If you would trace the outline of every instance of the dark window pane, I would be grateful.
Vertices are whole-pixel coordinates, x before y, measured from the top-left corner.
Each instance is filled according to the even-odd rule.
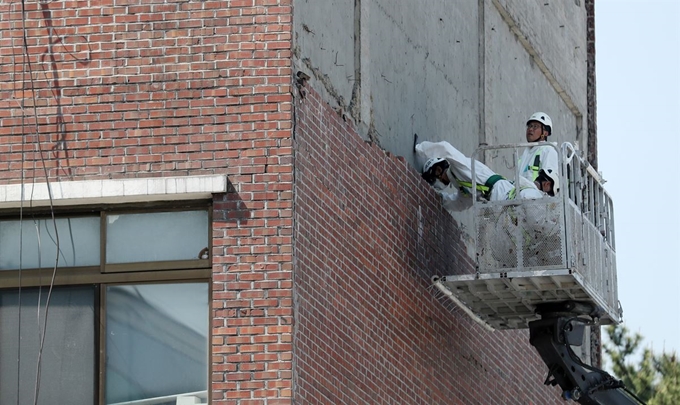
[[[92,404],[94,400],[95,383],[94,314],[94,286],[54,288],[50,299],[44,347],[42,353],[38,404]],[[39,289],[0,290],[0,404],[34,404],[38,356],[45,316],[45,304],[49,289]],[[39,316],[37,306],[39,297],[41,302]],[[17,403],[17,393],[20,399]]]

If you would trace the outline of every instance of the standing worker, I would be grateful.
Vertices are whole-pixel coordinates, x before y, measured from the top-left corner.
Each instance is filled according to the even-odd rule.
[[[519,160],[520,175],[528,180],[536,183],[538,188],[550,195],[556,194],[559,190],[559,170],[558,155],[556,149],[549,145],[537,145],[525,149]],[[530,143],[545,142],[552,132],[552,120],[545,112],[536,112],[530,116],[526,124],[526,140]],[[552,190],[548,190],[541,185],[546,181],[552,182]]]

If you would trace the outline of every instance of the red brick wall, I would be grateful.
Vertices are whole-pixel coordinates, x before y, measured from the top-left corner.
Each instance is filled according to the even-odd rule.
[[[596,73],[595,18],[595,9],[594,0],[586,0],[585,5],[587,16],[587,120],[588,154],[587,158],[591,165],[597,170],[598,168],[598,148],[597,125]],[[591,364],[596,367],[602,367],[601,327],[590,327],[590,352]]]
[[[296,100],[295,217],[295,282],[296,318],[294,345],[295,360],[293,393],[297,404],[527,404],[561,403],[560,390],[543,387],[547,369],[529,343],[528,331],[487,332],[448,302],[439,298],[430,281],[430,276],[472,272],[473,265],[465,253],[460,233],[454,221],[440,206],[435,194],[404,159],[396,157],[361,139],[350,124],[344,121],[309,88],[306,98]]]
[[[586,34],[587,48],[587,118],[588,154],[587,158],[591,165],[597,170],[598,166],[597,139],[597,109],[596,86],[596,68],[595,64],[596,60],[595,31],[595,0],[585,0],[585,5],[587,17],[587,30]]]
[[[41,145],[51,179],[136,177],[224,172],[250,175],[255,169],[242,167],[263,166],[269,156],[290,155],[290,100],[291,0],[189,1],[104,0],[100,1],[74,1],[26,2],[26,32],[33,76],[32,87],[22,44],[21,2],[3,2],[0,6],[0,124],[1,180],[19,182],[22,160],[43,177],[42,165],[36,153],[35,116],[37,112]],[[25,154],[20,146],[22,134],[26,135]]]
[[[21,1],[0,2],[0,184],[37,181],[44,182],[46,174],[52,181],[213,174],[228,174],[231,192],[215,198],[213,233],[214,250],[212,356],[213,404],[237,404],[290,403],[292,358],[292,178],[291,49],[292,15],[291,0],[235,0],[213,1],[183,0],[103,0],[99,1],[26,1],[25,23],[22,19]],[[22,27],[27,37],[29,58],[24,56]]]

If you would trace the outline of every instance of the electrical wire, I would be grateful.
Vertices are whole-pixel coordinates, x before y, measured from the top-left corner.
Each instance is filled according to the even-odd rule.
[[[18,274],[19,278],[18,297],[18,317],[17,340],[17,388],[16,404],[19,405],[20,394],[21,372],[21,338],[22,316],[22,304],[23,248],[23,219],[25,180],[25,172],[24,168],[25,162],[24,157],[24,153],[26,145],[26,133],[24,100],[23,93],[25,86],[25,72],[23,68],[21,72],[22,96],[21,100],[18,104],[22,114],[21,127],[21,149],[22,153],[20,174],[21,194],[19,212],[19,267]],[[14,75],[17,72],[16,53],[12,52],[12,66]],[[15,93],[17,89],[16,85],[18,81],[14,79],[13,86]],[[25,22],[22,26],[25,27]]]
[[[37,405],[39,393],[41,374],[42,356],[44,347],[49,310],[49,306],[51,299],[59,261],[59,250],[60,252],[59,236],[54,213],[54,208],[52,192],[48,172],[45,161],[44,152],[42,148],[40,136],[39,118],[37,110],[37,101],[35,93],[36,89],[33,76],[33,71],[28,46],[26,24],[26,4],[25,0],[21,0],[22,40],[23,40],[24,66],[28,68],[28,72],[31,95],[33,103],[32,107],[34,119],[35,141],[43,171],[48,194],[51,218],[54,227],[57,251],[45,305],[45,309],[44,318],[40,335],[40,342],[38,354],[34,392],[34,405]],[[21,202],[21,210],[23,210],[24,197],[23,192],[25,185],[24,169],[25,161],[25,151],[22,149],[21,187],[22,191]],[[22,70],[22,91],[26,86],[25,77],[27,73]],[[24,123],[26,114],[22,113],[22,128],[24,128]],[[20,218],[20,228],[23,228],[23,215]],[[22,145],[24,145],[25,132],[22,132]],[[34,164],[33,181],[37,177]],[[40,297],[37,304],[39,316],[40,301]],[[24,253],[20,248],[20,256]],[[21,349],[19,345],[19,354]],[[41,291],[41,285],[39,291]]]
[[[16,397],[16,405],[19,405],[21,374],[21,342],[22,310],[22,296],[23,242],[23,197],[25,178],[23,152],[25,149],[25,128],[23,96],[18,104],[22,114],[21,127],[21,148],[22,154],[20,175],[21,193],[19,212],[19,267],[18,274],[19,278],[18,295],[18,312],[17,345],[17,361],[16,370],[17,374]],[[12,51],[12,72],[16,76],[16,53]],[[12,83],[15,95],[17,87],[16,86],[18,81],[15,79]],[[22,68],[22,82],[23,84],[24,72]],[[22,92],[24,87],[22,83]]]

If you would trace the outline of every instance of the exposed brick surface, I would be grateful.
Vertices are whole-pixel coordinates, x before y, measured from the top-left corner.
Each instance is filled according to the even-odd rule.
[[[44,182],[46,173],[51,181],[213,174],[227,174],[231,191],[214,199],[211,373],[213,404],[291,404],[292,370],[292,119],[290,85],[292,0],[235,0],[213,1],[183,0],[103,0],[99,1],[26,1],[26,17],[22,19],[21,2],[0,2],[0,183]],[[23,26],[28,42],[28,58],[23,48]]]
[[[0,179],[7,182],[20,182],[22,163],[27,178],[44,176],[45,169],[51,179],[142,177],[221,172],[237,175],[262,171],[261,166],[290,165],[290,145],[291,115],[289,97],[292,10],[290,0],[182,1],[101,0],[97,1],[26,2],[25,22],[22,22],[21,2],[0,3],[0,152]],[[22,29],[25,25],[29,58],[23,48]]]
[[[361,139],[350,124],[344,121],[309,88],[305,99],[296,100],[295,219],[295,279],[296,321],[294,338],[295,368],[293,390],[296,404],[538,404],[561,403],[558,390],[542,386],[547,370],[528,340],[528,331],[488,332],[440,297],[431,286],[430,276],[472,272],[473,264],[464,251],[460,232],[451,217],[441,208],[434,192],[406,162]]]
[[[588,160],[595,169],[598,169],[597,125],[596,73],[595,20],[595,9],[594,0],[585,0],[585,5],[587,16],[587,110],[588,140]]]
[[[595,24],[595,0],[585,0],[585,4],[587,16],[587,101],[588,108],[587,113],[588,139],[588,154],[587,158],[591,165],[597,170],[598,168],[598,151],[597,118],[596,63]],[[590,327],[590,356],[593,367],[602,367],[601,327]]]

